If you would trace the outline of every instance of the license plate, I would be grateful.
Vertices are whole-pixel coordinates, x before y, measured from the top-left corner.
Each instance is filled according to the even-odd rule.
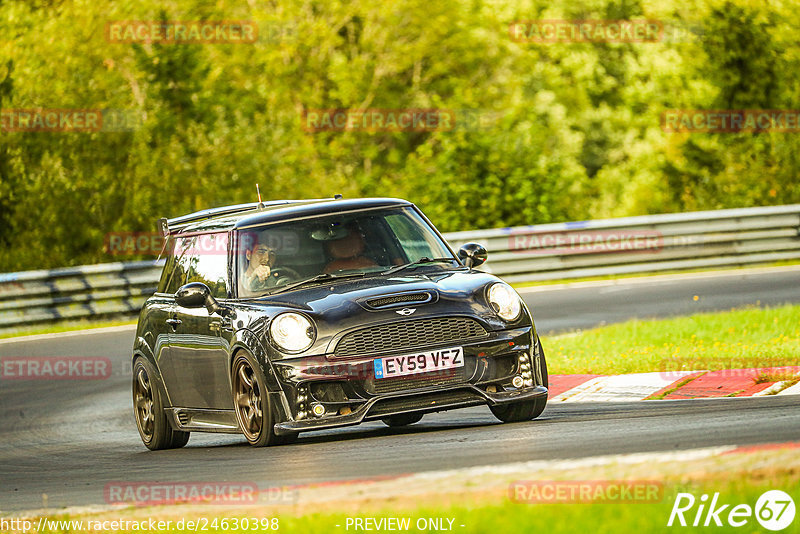
[[[378,379],[409,375],[456,368],[464,366],[463,347],[453,347],[431,351],[424,351],[406,355],[378,358],[374,360],[374,370],[375,378]]]

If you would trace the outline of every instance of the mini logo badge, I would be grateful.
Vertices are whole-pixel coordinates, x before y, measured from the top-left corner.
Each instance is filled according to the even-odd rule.
[[[404,308],[400,310],[398,310],[394,313],[396,313],[403,316],[408,316],[412,314],[416,311],[416,309],[410,308]]]

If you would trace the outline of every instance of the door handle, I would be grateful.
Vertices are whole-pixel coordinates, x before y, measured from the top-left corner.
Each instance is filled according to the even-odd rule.
[[[168,324],[175,330],[182,322],[180,319],[175,318],[171,318],[164,321]]]

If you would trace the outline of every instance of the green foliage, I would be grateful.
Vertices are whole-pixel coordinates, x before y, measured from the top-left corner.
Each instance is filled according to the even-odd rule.
[[[69,0],[36,2],[7,0],[0,4],[0,108],[124,109],[131,127],[91,132],[0,132],[0,272],[126,259],[104,253],[104,236],[111,231],[152,231],[156,219],[214,206],[255,200],[255,182],[265,198],[311,198],[336,194],[406,197],[421,206],[443,231],[663,212],[799,202],[798,142],[796,133],[678,134],[663,132],[659,120],[664,109],[792,109],[800,96],[800,50],[792,26],[794,5],[740,0],[704,1],[585,0],[561,3],[505,0],[363,2],[281,0],[273,3],[185,0]],[[509,22],[534,19],[651,19],[684,30],[681,39],[666,38],[656,43],[519,43],[509,38]],[[460,119],[455,129],[424,132],[310,132],[303,128],[304,109],[431,108],[453,110]],[[259,39],[253,44],[123,44],[106,39],[107,22],[126,21],[252,20],[259,25]]]

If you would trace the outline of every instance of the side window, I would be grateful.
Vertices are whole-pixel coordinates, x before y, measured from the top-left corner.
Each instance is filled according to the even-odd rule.
[[[206,284],[215,298],[228,298],[227,283],[228,251],[228,233],[218,233],[216,234],[203,234],[192,237],[192,244],[187,250],[186,258],[188,258],[186,276],[186,283],[199,282]]]
[[[164,293],[173,294],[183,285],[186,283],[186,277],[189,266],[190,255],[196,236],[190,236],[188,237],[180,237],[172,239],[167,249],[170,251],[170,256],[167,260],[167,267],[172,266],[170,278],[163,291]],[[167,269],[165,266],[165,274]]]

